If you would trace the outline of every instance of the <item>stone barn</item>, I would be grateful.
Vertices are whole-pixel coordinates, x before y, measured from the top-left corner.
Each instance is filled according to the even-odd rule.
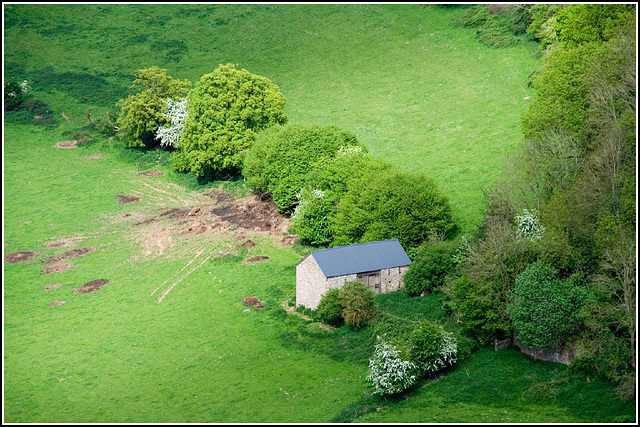
[[[296,305],[316,310],[322,296],[330,289],[342,287],[347,281],[362,280],[375,294],[395,291],[403,287],[402,278],[411,262],[406,253],[397,239],[363,243],[314,251],[309,254],[296,265]]]

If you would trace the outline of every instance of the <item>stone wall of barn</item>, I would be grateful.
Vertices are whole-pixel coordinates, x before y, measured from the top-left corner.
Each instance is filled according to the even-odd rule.
[[[408,269],[408,265],[403,267],[395,267],[381,270],[381,293],[386,293],[395,291],[400,289],[404,287],[403,280],[403,276]]]
[[[325,277],[313,256],[310,255],[296,266],[296,306],[303,306],[310,309],[316,309],[323,295],[329,290],[333,288],[340,288],[348,281],[352,281],[357,280],[357,274],[353,274],[328,278]],[[402,278],[408,269],[408,266],[385,269],[381,271],[381,292],[384,293],[395,291],[403,287],[403,283]]]

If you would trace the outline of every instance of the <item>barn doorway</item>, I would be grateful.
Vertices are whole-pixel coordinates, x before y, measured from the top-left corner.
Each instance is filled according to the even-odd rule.
[[[362,280],[364,284],[372,290],[375,294],[379,294],[382,292],[381,287],[381,274],[380,270],[375,271],[357,274],[357,278]]]

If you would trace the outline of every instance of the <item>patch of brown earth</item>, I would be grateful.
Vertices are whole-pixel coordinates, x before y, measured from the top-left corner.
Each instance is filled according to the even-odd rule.
[[[155,170],[153,171],[149,171],[141,172],[140,175],[149,176],[157,176],[164,175],[164,172],[162,171]]]
[[[5,255],[4,260],[5,263],[20,263],[36,257],[37,253],[30,251],[22,251],[20,252],[16,252]]]
[[[294,235],[288,235],[284,236],[280,239],[280,243],[284,245],[289,245],[293,243],[297,240],[298,236]]]
[[[255,296],[248,296],[250,297],[245,297],[243,300],[243,304],[247,305],[248,306],[253,306],[259,303],[259,299]]]
[[[73,293],[90,293],[98,290],[103,286],[110,282],[109,281],[108,279],[98,279],[86,283],[81,287],[73,290]]]
[[[248,248],[256,246],[256,243],[251,240],[247,240],[245,243],[238,245],[235,246],[236,250],[238,248]]]
[[[43,290],[48,291],[57,289],[61,287],[63,285],[61,284],[56,284],[54,285],[48,285],[43,288]]]
[[[62,305],[66,302],[64,301],[54,301],[47,304],[51,307],[57,307]]]
[[[68,251],[60,255],[44,259],[41,262],[44,264],[52,264],[68,258],[76,258],[84,255],[95,250],[95,247],[82,247],[84,248],[79,248]]]
[[[68,149],[73,148],[77,148],[77,145],[78,141],[76,140],[70,140],[66,141],[62,141],[58,142],[53,146],[57,148]]]
[[[119,204],[123,204],[135,202],[142,200],[142,198],[137,196],[128,196],[120,194],[116,195]]]
[[[197,216],[202,214],[202,210],[198,207],[194,208],[186,215],[191,216]]]
[[[165,217],[175,219],[184,217],[188,215],[190,211],[191,210],[187,209],[172,208],[160,214],[160,217]]]
[[[253,257],[246,260],[247,263],[263,261],[264,260],[269,259],[269,257],[267,256],[255,256],[257,257]]]
[[[203,195],[206,196],[210,197],[215,200],[219,203],[224,203],[233,202],[234,198],[223,191],[219,189],[211,189],[204,192]]]
[[[57,264],[59,265],[55,265],[48,267],[44,268],[41,272],[43,274],[50,274],[52,273],[65,271],[73,267],[73,265],[71,264]]]
[[[212,213],[219,217],[223,220],[241,227],[251,230],[277,232],[285,221],[284,216],[279,213],[277,207],[273,201],[269,198],[263,200],[258,196],[254,196],[253,199],[247,198],[238,201],[238,203],[225,205],[213,209]]]
[[[185,231],[181,234],[198,234],[213,230],[215,227],[215,225],[212,225],[201,222],[198,222],[194,223]]]
[[[152,222],[156,221],[156,218],[151,218],[135,223],[135,225],[143,225],[148,224]]]

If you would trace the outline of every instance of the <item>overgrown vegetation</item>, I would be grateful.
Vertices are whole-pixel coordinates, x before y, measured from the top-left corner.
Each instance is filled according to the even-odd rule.
[[[512,160],[512,174],[488,193],[485,220],[457,275],[446,289],[450,299],[450,306],[466,328],[484,342],[516,334],[527,345],[542,347],[562,344],[567,340],[578,343],[584,351],[573,363],[574,368],[618,382],[622,394],[627,394],[635,366],[636,319],[635,314],[636,286],[635,275],[636,115],[636,60],[635,5],[577,5],[557,6],[537,5],[525,7],[530,13],[528,31],[548,49],[541,68],[531,81],[538,95],[522,122],[526,140],[519,154]],[[482,14],[480,5],[473,13]]]

